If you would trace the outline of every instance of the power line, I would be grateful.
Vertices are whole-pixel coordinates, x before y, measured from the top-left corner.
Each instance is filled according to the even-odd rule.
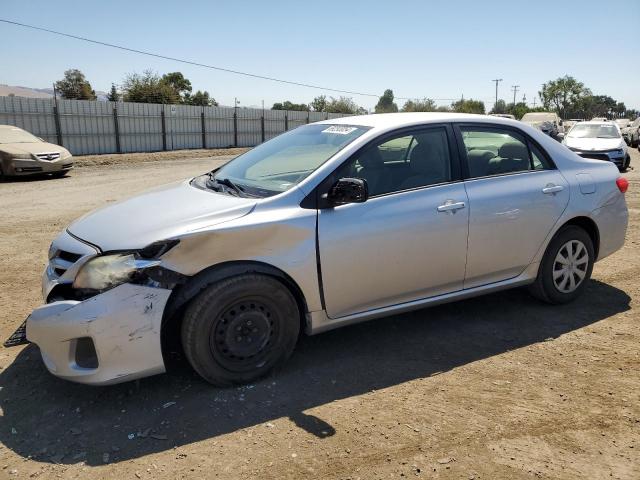
[[[147,51],[140,50],[119,45],[96,40],[80,36],[57,31],[45,28],[0,18],[0,22],[49,33],[86,42],[126,51],[153,57],[216,70],[239,75],[292,85],[299,86],[333,92],[363,96],[376,97],[381,96],[376,94],[345,90],[287,80],[221,67],[183,59],[159,54]],[[400,100],[409,100],[409,97],[394,97]],[[441,100],[449,100],[447,99],[438,99]]]
[[[347,94],[379,98],[378,94],[360,92],[327,87],[282,79],[211,65],[203,63],[164,55],[114,44],[45,28],[0,18],[0,22],[26,28],[45,32],[56,35],[112,48],[157,58],[173,61],[181,63],[249,77],[281,83],[326,91]],[[433,98],[430,100],[439,101],[456,101],[456,98]],[[393,97],[398,100],[412,100],[420,97]]]

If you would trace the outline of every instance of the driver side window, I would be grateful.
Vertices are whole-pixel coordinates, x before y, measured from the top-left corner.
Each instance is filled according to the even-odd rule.
[[[445,128],[439,127],[413,131],[409,134],[405,133],[371,144],[362,150],[340,167],[338,177],[352,177],[364,179],[367,183],[370,197],[380,195],[447,182],[451,180],[451,164],[448,140]]]

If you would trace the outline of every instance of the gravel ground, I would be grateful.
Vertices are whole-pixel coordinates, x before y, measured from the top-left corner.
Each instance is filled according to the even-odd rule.
[[[597,264],[586,294],[574,304],[557,307],[542,305],[519,289],[379,320],[304,339],[283,371],[258,383],[235,389],[216,389],[202,382],[181,358],[175,358],[167,374],[113,387],[88,387],[59,380],[47,373],[34,346],[0,350],[0,478],[164,479],[185,478],[457,478],[470,479],[527,478],[640,478],[640,332],[638,328],[640,288],[640,174],[631,170],[629,192],[630,222],[625,249]],[[0,272],[0,335],[5,339],[40,301],[39,284],[49,242],[71,220],[94,208],[157,185],[195,175],[225,161],[229,157],[174,159],[122,163],[123,155],[113,164],[91,166],[89,160],[67,178],[56,180],[39,179],[0,183]],[[632,166],[640,166],[640,154],[633,152]]]

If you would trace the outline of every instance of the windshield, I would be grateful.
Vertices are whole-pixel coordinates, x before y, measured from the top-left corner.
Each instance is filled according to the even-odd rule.
[[[569,137],[578,138],[619,138],[620,136],[618,129],[614,124],[576,124],[570,131],[568,135]]]
[[[369,127],[346,125],[315,124],[300,127],[267,141],[235,159],[216,172],[213,181],[228,186],[236,191],[256,196],[270,196],[286,191],[307,177],[331,157],[365,132]]]
[[[0,129],[0,144],[17,143],[26,143],[41,142],[41,140],[33,135],[21,129],[16,127],[17,128],[6,128]]]
[[[549,113],[541,112],[539,113],[527,113],[522,117],[521,121],[526,122],[552,122],[556,120],[556,115]]]

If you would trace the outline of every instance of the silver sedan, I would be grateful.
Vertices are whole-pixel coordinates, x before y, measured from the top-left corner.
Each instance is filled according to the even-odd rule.
[[[628,185],[612,163],[582,158],[539,131],[520,122],[488,116],[436,113],[408,113],[349,117],[302,126],[258,146],[217,170],[110,205],[74,222],[52,242],[43,282],[44,305],[35,310],[7,344],[31,341],[39,345],[46,367],[56,376],[88,384],[116,383],[163,372],[162,338],[178,338],[193,368],[206,380],[219,386],[253,381],[284,362],[292,354],[300,333],[315,334],[353,323],[524,285],[539,299],[555,305],[573,301],[583,293],[595,263],[623,247],[628,216],[624,194]]]

